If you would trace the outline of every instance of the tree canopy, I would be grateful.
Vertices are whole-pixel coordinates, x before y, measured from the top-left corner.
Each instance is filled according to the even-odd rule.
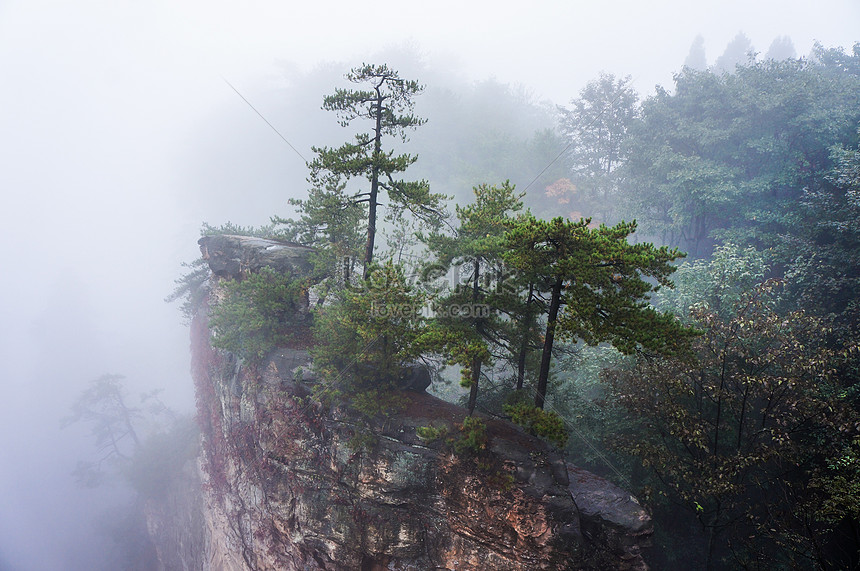
[[[437,333],[438,348],[449,356],[449,360],[464,367],[462,385],[470,388],[468,407],[470,415],[475,409],[482,366],[492,361],[493,347],[505,346],[510,337],[510,324],[499,316],[501,301],[498,289],[506,276],[503,260],[505,233],[514,223],[512,215],[522,209],[522,193],[517,194],[513,186],[507,181],[500,186],[482,185],[474,187],[475,202],[464,207],[456,206],[456,213],[459,225],[454,234],[431,233],[424,239],[433,257],[432,270],[448,272],[452,267],[465,278],[464,283],[455,283],[453,289],[445,292],[434,300],[434,307],[437,313],[436,325],[445,330]]]
[[[728,75],[686,68],[675,76],[675,91],[660,89],[641,104],[641,119],[631,124],[624,173],[626,184],[623,200],[627,212],[638,219],[647,235],[658,236],[666,243],[676,244],[695,257],[707,256],[718,239],[726,239],[767,248],[779,243],[783,234],[790,234],[795,224],[793,215],[805,189],[815,189],[827,184],[823,177],[833,165],[829,147],[852,142],[860,115],[860,54],[853,57],[821,49],[818,61],[789,59],[782,61],[767,60],[738,68]]]
[[[684,255],[679,251],[646,243],[630,244],[627,239],[635,230],[637,224],[623,222],[611,227],[603,225],[591,229],[589,219],[571,220],[559,217],[547,222],[525,214],[507,234],[505,259],[514,268],[542,287],[548,296],[546,333],[536,391],[535,405],[543,408],[555,335],[580,340],[590,344],[609,342],[624,352],[632,352],[638,347],[663,352],[674,352],[679,341],[690,335],[671,314],[658,312],[649,304],[650,294],[662,286],[672,286],[668,277],[675,269],[671,262]],[[656,280],[656,286],[647,279]]]
[[[345,210],[351,205],[366,204],[366,238],[363,265],[366,278],[373,260],[381,191],[388,197],[389,216],[396,219],[405,209],[419,220],[432,224],[438,223],[441,213],[443,196],[431,193],[427,181],[408,181],[397,177],[417,160],[416,156],[383,149],[383,137],[395,137],[406,143],[409,131],[423,124],[424,120],[413,114],[413,98],[423,91],[423,86],[413,80],[402,79],[397,72],[384,65],[365,64],[351,70],[345,78],[352,83],[366,85],[367,89],[336,89],[334,94],[324,98],[323,108],[336,113],[341,125],[346,127],[356,120],[365,120],[371,123],[370,131],[356,134],[354,142],[348,142],[336,148],[324,147],[312,147],[316,156],[308,165],[311,171],[310,180],[317,192],[327,192],[330,198],[341,191],[343,183],[355,177],[361,177],[368,181],[369,187],[349,197],[335,196]],[[309,203],[302,203],[314,219],[325,220],[330,208],[319,211]]]

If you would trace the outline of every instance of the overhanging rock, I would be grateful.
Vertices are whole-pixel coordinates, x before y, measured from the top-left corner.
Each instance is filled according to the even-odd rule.
[[[309,275],[313,268],[308,256],[314,252],[313,248],[290,242],[246,236],[230,235],[212,235],[202,237],[198,241],[203,259],[207,262],[213,274],[219,277],[239,278],[245,275],[259,271],[262,267],[269,267],[279,273],[295,276]]]

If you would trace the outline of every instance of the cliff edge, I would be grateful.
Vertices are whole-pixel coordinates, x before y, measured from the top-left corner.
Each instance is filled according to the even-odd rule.
[[[467,411],[418,390],[402,392],[403,410],[388,418],[366,419],[347,402],[321,403],[312,396],[315,381],[301,381],[300,368],[307,365],[308,355],[299,348],[280,348],[255,364],[237,362],[231,354],[211,348],[205,306],[192,323],[192,364],[202,433],[200,502],[185,502],[202,510],[203,536],[194,543],[203,546],[195,561],[184,558],[183,568],[230,570],[398,570],[647,569],[641,551],[652,532],[650,517],[630,494],[599,477],[566,464],[561,454],[507,422],[487,418],[487,447],[480,455],[455,454],[444,437],[429,441],[420,437],[420,427],[432,427],[440,434],[457,435]],[[213,269],[227,265],[216,259],[219,251],[239,262],[223,272],[229,275],[267,265],[265,251],[276,252],[289,271],[302,271],[302,251],[290,245],[220,236],[217,248],[201,239],[201,248]],[[171,526],[169,511],[153,509],[151,527],[164,531]],[[177,516],[177,527],[187,527],[190,518]]]

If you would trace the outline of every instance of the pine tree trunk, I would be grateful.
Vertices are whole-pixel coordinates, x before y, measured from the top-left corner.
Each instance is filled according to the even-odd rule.
[[[368,231],[365,255],[363,276],[366,281],[369,277],[369,269],[373,259],[373,255],[375,239],[377,214],[379,183],[379,169],[378,162],[381,151],[382,121],[382,96],[378,94],[376,105],[376,120],[373,159],[371,175],[371,187],[369,195]]]
[[[522,390],[524,384],[525,368],[528,351],[528,339],[531,326],[531,314],[530,307],[532,300],[534,288],[534,284],[530,283],[528,295],[526,303],[526,310],[521,329],[521,340],[518,357],[518,367],[516,389],[518,391]]]
[[[535,405],[539,408],[543,409],[545,401],[550,363],[557,317],[561,303],[562,280],[558,279],[553,286],[544,345],[536,390]]]
[[[482,365],[480,359],[475,358],[472,363],[472,374],[470,391],[468,405],[468,415],[472,417],[476,405],[478,390],[478,382],[480,378],[481,370]]]
[[[472,415],[476,404],[478,392],[478,382],[480,378],[481,368],[481,360],[475,357],[472,362],[472,374],[468,407],[468,415]],[[478,259],[474,259],[474,265],[472,295],[472,302],[476,305],[480,298],[479,280],[480,278],[480,263]],[[480,318],[475,322],[476,330],[478,335],[482,335],[482,323]]]

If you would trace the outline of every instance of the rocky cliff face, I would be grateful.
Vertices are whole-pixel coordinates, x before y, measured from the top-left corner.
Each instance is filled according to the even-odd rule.
[[[422,392],[404,392],[404,411],[385,421],[365,421],[345,403],[324,406],[311,396],[312,383],[296,379],[296,369],[308,359],[302,350],[283,348],[256,365],[238,364],[231,355],[211,349],[204,309],[192,325],[193,371],[203,438],[199,505],[187,500],[187,510],[201,510],[202,532],[174,545],[197,545],[196,562],[183,555],[181,568],[239,570],[399,570],[646,569],[640,550],[652,531],[649,517],[632,496],[601,478],[567,465],[560,455],[507,422],[487,419],[487,450],[478,456],[454,454],[445,438],[427,442],[418,437],[417,428],[431,426],[455,435],[466,411]],[[174,524],[169,513],[151,510],[150,527],[163,530]],[[210,243],[203,253],[212,257],[215,250]],[[237,259],[249,259],[240,247]]]

